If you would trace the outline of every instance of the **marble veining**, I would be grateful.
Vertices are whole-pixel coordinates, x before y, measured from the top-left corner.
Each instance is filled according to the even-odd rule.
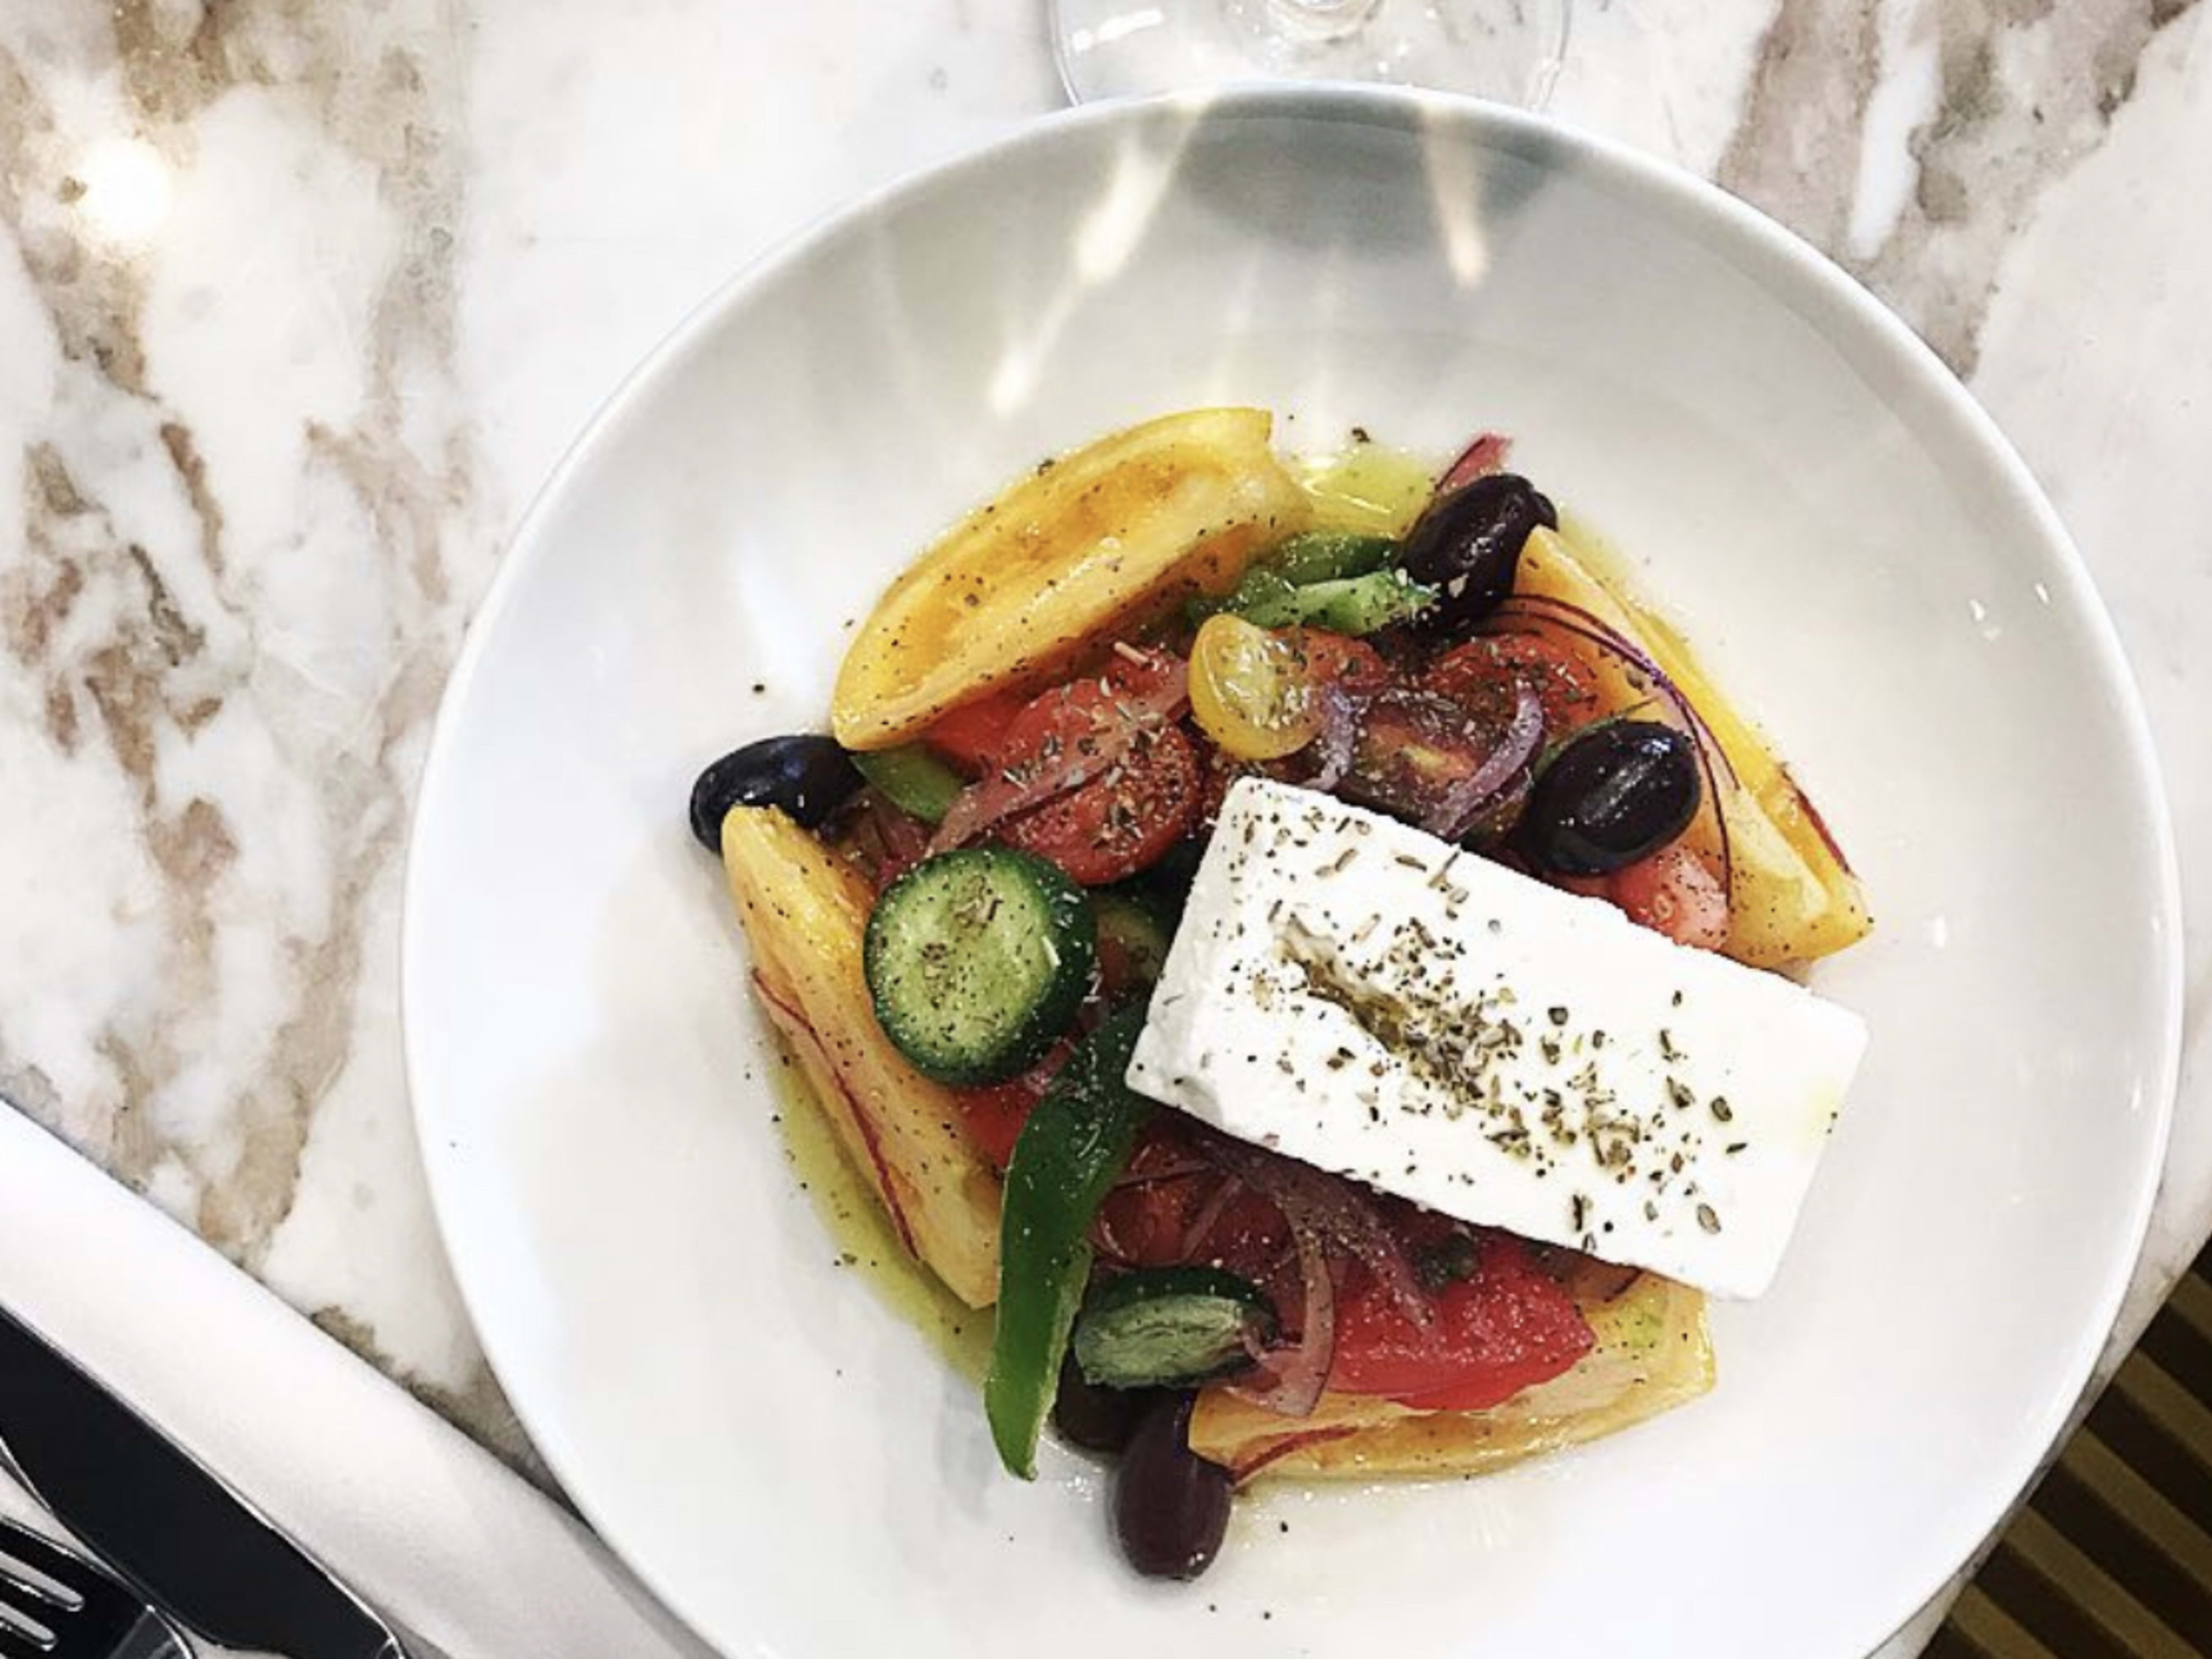
[[[6,458],[21,515],[0,574],[11,817],[9,868],[53,890],[53,903],[12,905],[0,996],[0,1090],[252,1268],[281,1279],[311,1130],[355,1084],[365,967],[388,969],[395,880],[416,753],[466,612],[494,558],[499,526],[479,510],[469,417],[453,376],[457,234],[465,208],[465,18],[455,5],[169,4],[132,0],[112,9],[24,8],[0,28],[0,213],[11,234],[8,334],[15,397],[46,405]],[[374,1328],[298,1285],[304,1302],[368,1347]],[[469,1357],[443,1379],[466,1394],[479,1371]],[[388,1096],[397,1068],[380,1062],[375,1085]]]
[[[479,1436],[526,1460],[447,1276],[410,1139],[396,1018],[398,879],[410,797],[439,689],[506,533],[568,439],[653,340],[727,272],[837,201],[1056,106],[1041,0],[825,0],[803,8],[671,0],[615,14],[586,0],[120,0],[110,6],[0,0],[0,1091]],[[2212,385],[2212,234],[2192,209],[2212,186],[2212,35],[2195,0],[1582,0],[1554,112],[1717,179],[1812,239],[1877,291],[1971,381],[2046,480],[2114,604],[2164,743],[2187,860],[2212,836],[2212,784],[2191,717],[2212,615],[2212,565],[2203,554]],[[2202,1066],[2212,956],[2192,950],[2187,1112],[2154,1259],[2183,1260],[2212,1219],[2212,1115]]]
[[[1828,252],[1904,314],[1960,374],[1972,374],[1978,331],[2003,255],[2049,183],[2097,146],[2136,88],[2138,64],[2152,37],[2195,5],[2197,0],[1942,0],[1938,4],[1857,0],[1784,0],[1765,36],[1735,134],[1715,175],[1717,182],[1773,213]]]

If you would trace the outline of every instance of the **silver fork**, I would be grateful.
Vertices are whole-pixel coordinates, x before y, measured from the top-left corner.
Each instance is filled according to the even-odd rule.
[[[103,1569],[24,1527],[0,1516],[0,1659],[190,1659],[191,1650],[163,1617]]]

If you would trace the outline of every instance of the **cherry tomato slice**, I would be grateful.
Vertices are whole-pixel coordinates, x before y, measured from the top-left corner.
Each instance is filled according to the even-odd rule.
[[[1019,706],[1003,723],[996,744],[986,751],[989,765],[1018,769],[1040,761],[1048,765],[1100,740],[1135,717],[1131,704],[1161,690],[1182,665],[1166,653],[1132,650],[1109,656],[1097,671],[1042,691]]]
[[[1390,688],[1396,681],[1393,672],[1380,653],[1364,641],[1317,629],[1290,629],[1285,636],[1304,659],[1310,676],[1316,684],[1334,684],[1358,696],[1369,696]]]
[[[1602,711],[1594,675],[1587,663],[1567,643],[1536,633],[1500,633],[1478,638],[1445,652],[1423,675],[1422,685],[1476,711],[1500,718],[1512,708],[1515,682],[1526,683],[1537,695],[1542,708],[1547,742],[1556,742],[1597,718]]]
[[[1141,871],[1163,855],[1189,828],[1198,796],[1198,761],[1188,737],[1170,720],[1182,704],[1183,664],[1164,653],[1119,646],[1097,670],[1039,694],[1017,707],[987,740],[981,724],[1004,701],[969,706],[948,734],[941,722],[931,739],[981,757],[981,779],[969,793],[1013,788],[1018,779],[1061,776],[1087,780],[1011,817],[984,816],[998,840],[1054,860],[1079,882],[1100,885]]]
[[[1200,769],[1194,744],[1178,726],[1164,726],[1139,733],[1127,754],[1097,778],[998,826],[998,840],[1052,860],[1082,885],[1102,885],[1126,878],[1156,864],[1191,828],[1200,800]]]
[[[1504,722],[1434,692],[1391,690],[1373,698],[1363,708],[1351,769],[1337,792],[1349,799],[1416,823],[1423,820],[1461,784],[1482,768],[1497,745]]]
[[[1261,628],[1226,612],[1206,619],[1190,648],[1189,685],[1193,720],[1207,738],[1232,757],[1255,762],[1277,759],[1302,750],[1321,731],[1322,718],[1306,655],[1286,636]]]

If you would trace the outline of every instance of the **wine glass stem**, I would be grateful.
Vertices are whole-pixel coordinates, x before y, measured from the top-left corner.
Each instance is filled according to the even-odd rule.
[[[1347,39],[1363,28],[1380,6],[1382,0],[1263,0],[1267,25],[1285,39],[1303,43],[1318,43]]]

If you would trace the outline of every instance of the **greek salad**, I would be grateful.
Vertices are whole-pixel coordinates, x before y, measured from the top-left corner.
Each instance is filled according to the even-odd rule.
[[[1443,468],[1413,468],[1365,436],[1324,465],[1278,456],[1267,411],[1210,408],[1148,421],[1042,465],[960,523],[895,580],[852,637],[823,732],[755,740],[707,766],[690,799],[692,831],[726,866],[761,1005],[902,1245],[994,1326],[982,1404],[1006,1470],[1031,1477],[1044,1432],[1115,1460],[1115,1534],[1139,1572],[1187,1579],[1215,1559],[1236,1490],[1260,1477],[1469,1474],[1627,1427],[1712,1386],[1705,1296],[1756,1296],[1772,1278],[1867,1037],[1861,1022],[1784,974],[1863,938],[1872,921],[1843,854],[1767,740],[1718,695],[1676,635],[1486,434]]]

